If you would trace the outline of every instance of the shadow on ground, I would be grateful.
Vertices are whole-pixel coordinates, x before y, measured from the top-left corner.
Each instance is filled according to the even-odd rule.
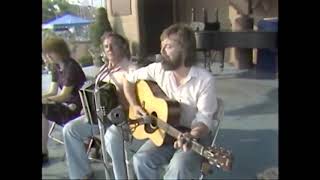
[[[216,169],[214,173],[209,176],[208,179],[255,179],[259,173],[271,167],[278,167],[278,132],[273,130],[240,130],[226,129],[222,129],[219,133],[218,138],[216,142],[217,145],[231,150],[234,156],[233,167],[232,172],[223,172],[222,170]]]

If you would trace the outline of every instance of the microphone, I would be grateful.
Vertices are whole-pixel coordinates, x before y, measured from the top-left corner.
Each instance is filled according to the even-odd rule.
[[[121,125],[126,122],[126,117],[121,106],[117,106],[117,107],[112,109],[107,116],[110,121],[111,121],[113,125],[114,124],[118,126],[119,125]]]
[[[119,106],[111,110],[107,116],[111,123],[121,128],[123,133],[123,137],[125,141],[129,141],[130,139],[130,129],[127,120],[127,118],[121,106]]]

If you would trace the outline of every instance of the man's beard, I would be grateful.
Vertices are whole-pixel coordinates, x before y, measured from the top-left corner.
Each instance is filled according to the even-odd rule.
[[[181,65],[182,61],[182,54],[180,53],[175,57],[174,58],[174,59],[169,60],[169,57],[167,56],[163,56],[162,54],[162,59],[161,63],[164,70],[175,70]]]

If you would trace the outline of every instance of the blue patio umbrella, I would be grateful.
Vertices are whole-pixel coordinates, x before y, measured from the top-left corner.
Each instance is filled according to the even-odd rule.
[[[87,19],[74,15],[70,13],[66,13],[58,17],[56,17],[47,21],[46,23],[42,24],[42,29],[51,29],[55,30],[64,29],[72,27],[76,27],[90,24],[91,23],[95,21]]]

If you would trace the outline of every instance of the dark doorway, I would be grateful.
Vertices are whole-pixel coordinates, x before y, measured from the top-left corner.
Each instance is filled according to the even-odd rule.
[[[143,20],[141,26],[143,29],[142,38],[144,38],[144,50],[147,56],[150,55],[160,53],[160,36],[162,32],[166,27],[170,26],[173,22],[173,1],[171,0],[144,0],[143,3],[143,14],[142,12]]]

